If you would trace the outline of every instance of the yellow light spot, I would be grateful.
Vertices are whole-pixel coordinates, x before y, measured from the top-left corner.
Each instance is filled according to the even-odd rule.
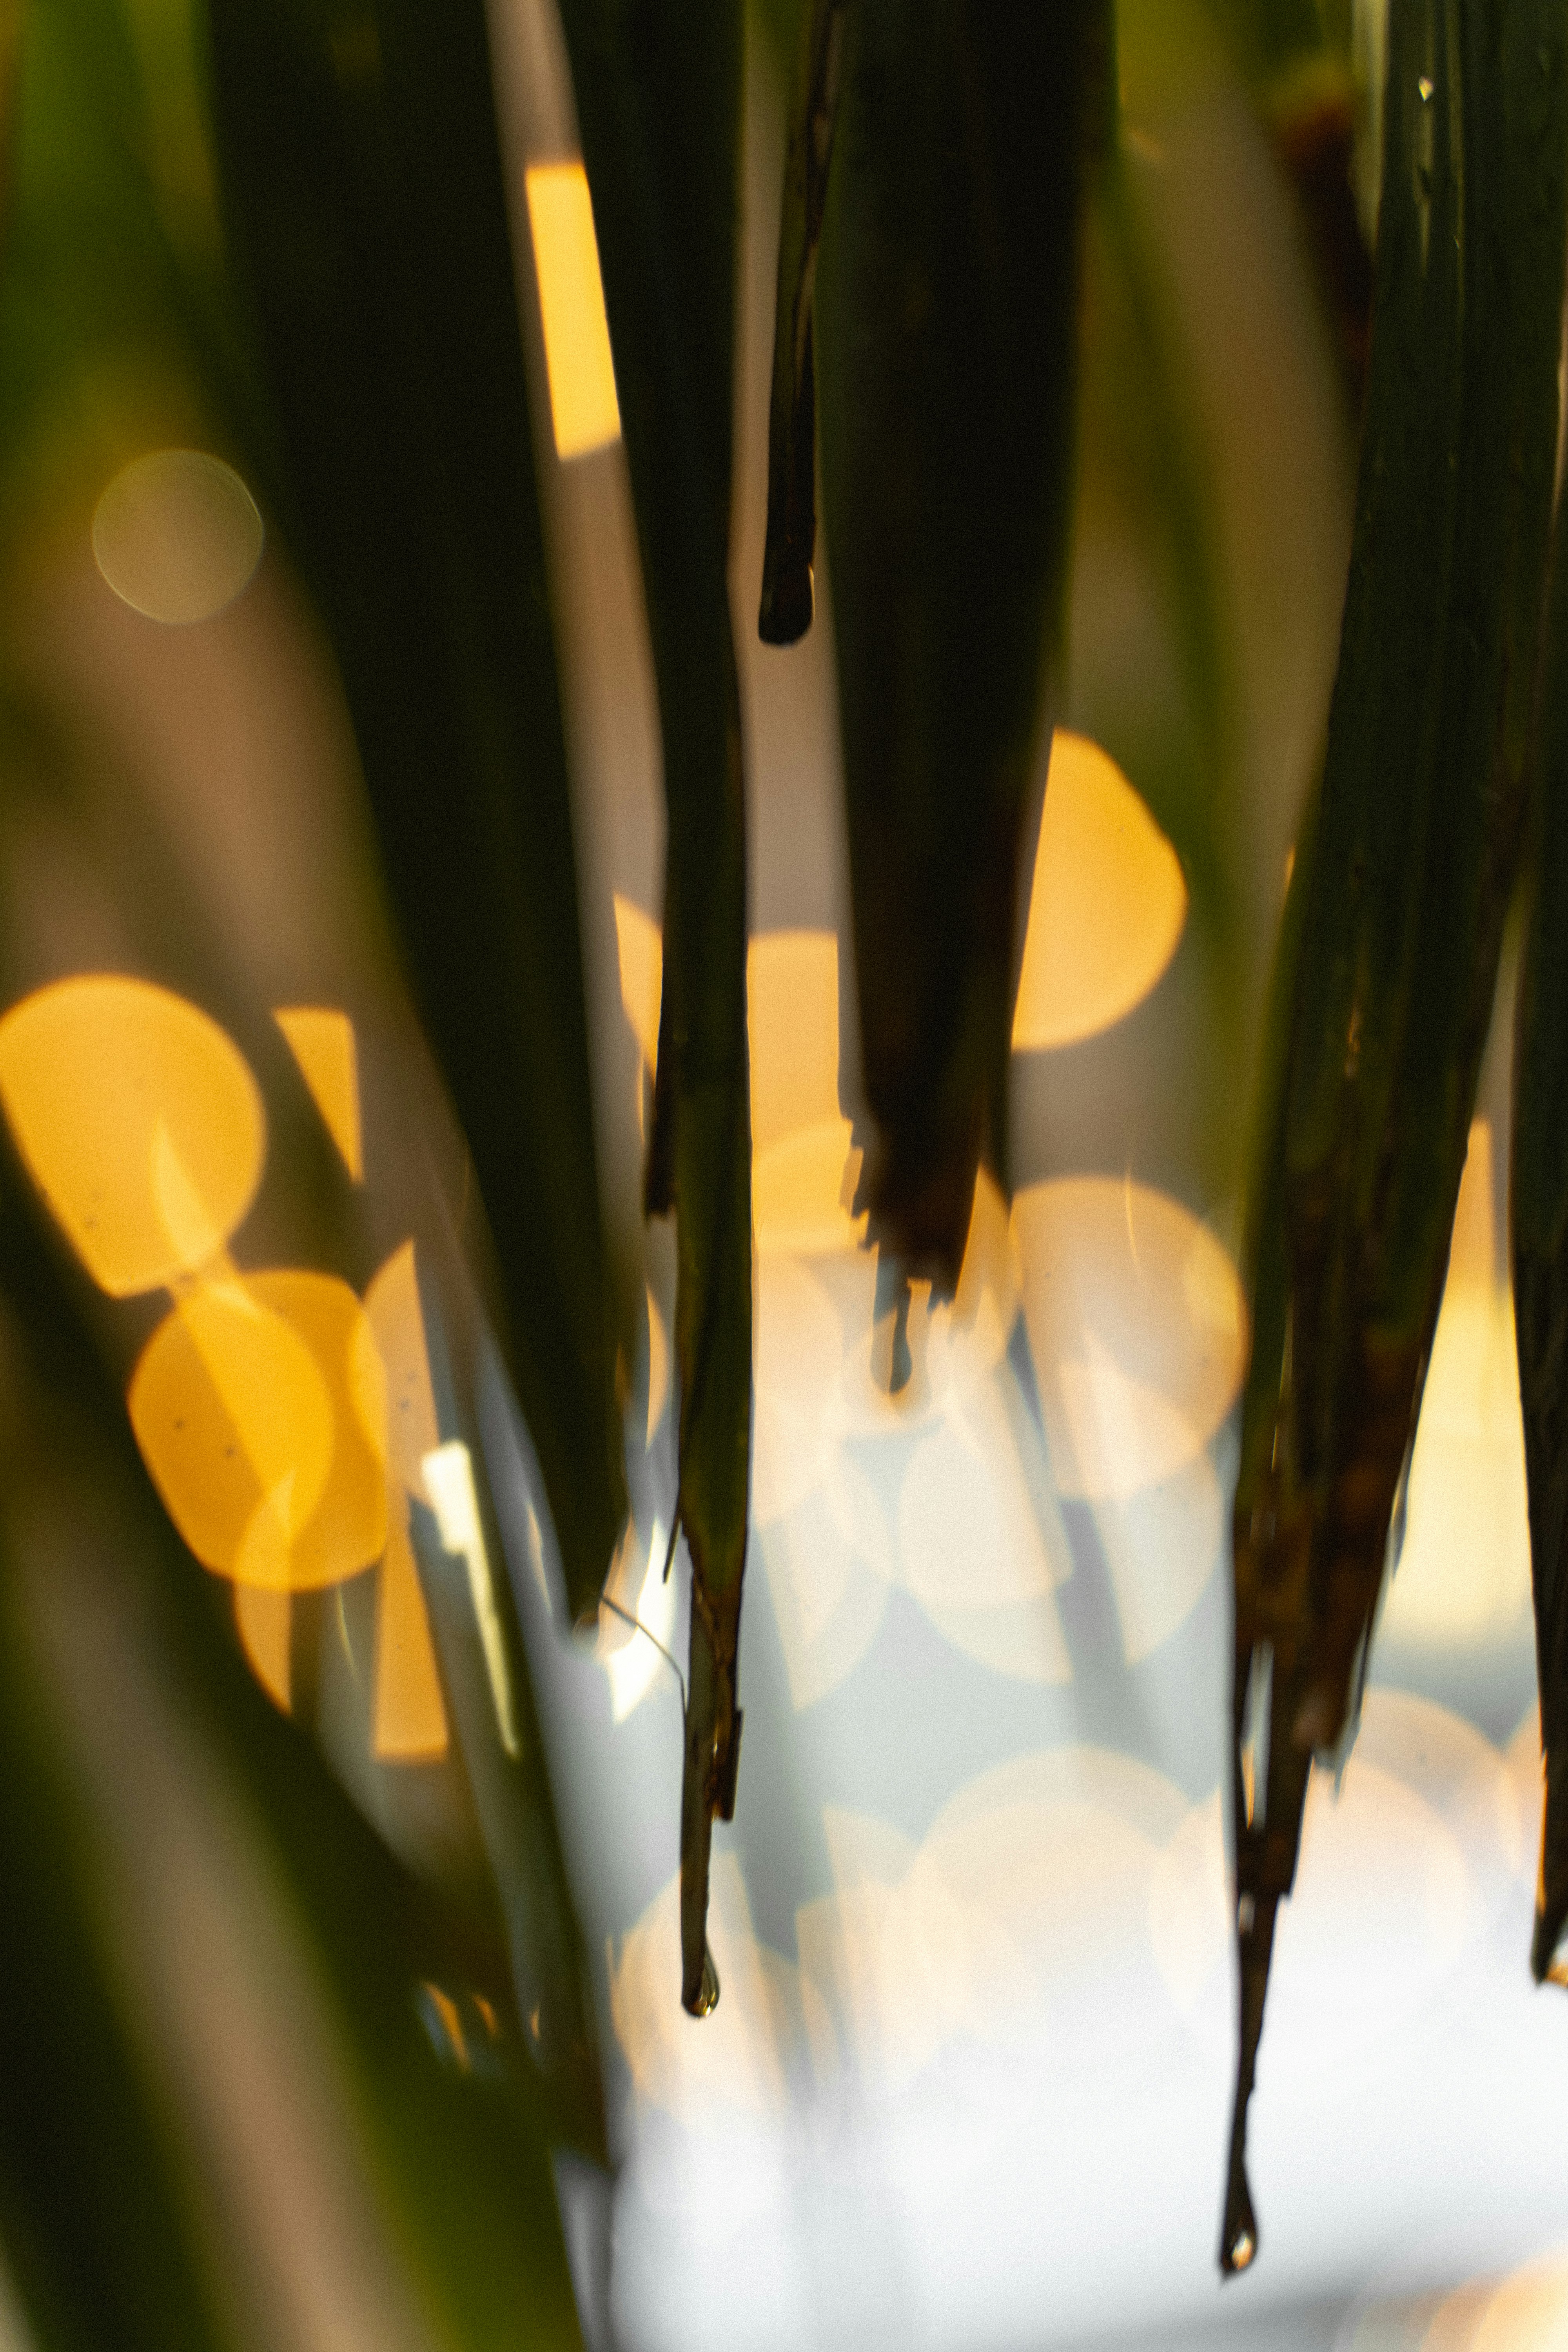
[[[136,979],[95,974],[58,982],[25,999],[0,1020],[0,1099],[28,1171],[95,1283],[117,1298],[156,1287],[199,1270],[243,1221],[259,1183],[267,1143],[260,1094],[242,1056],[220,1027],[180,997]]]
[[[1037,1050],[1068,1045],[1092,1036],[1123,1017],[1150,992],[1170,962],[1184,925],[1187,898],[1179,861],[1142,801],[1105,752],[1089,740],[1059,730],[1053,739],[1013,1032],[1016,1050]]]
[[[851,1217],[849,1206],[859,1169],[849,1121],[840,1114],[837,1087],[839,1004],[837,941],[827,931],[792,929],[759,935],[749,946],[747,985],[753,1153],[753,1214],[760,1244],[814,1254],[858,1246],[866,1221]]]
[[[518,1756],[520,1748],[513,1697],[489,1560],[481,1526],[471,1457],[464,1443],[455,1440],[439,1446],[426,1456],[422,1465],[425,1486],[434,1508],[444,1549],[464,1559],[502,1746],[509,1755]]]
[[[1525,1462],[1511,1294],[1498,1261],[1493,1145],[1489,1120],[1474,1121],[1456,1211],[1447,1272],[1424,1391],[1410,1476],[1406,1538],[1397,1571],[1387,1594],[1380,1639],[1469,1651],[1480,1643],[1513,1638],[1530,1621],[1530,1549]]]
[[[622,1001],[625,1013],[650,1076],[656,1070],[662,982],[662,945],[659,926],[637,905],[616,892],[614,901]]]
[[[236,1619],[244,1652],[255,1674],[280,1709],[288,1714],[291,1704],[290,1661],[291,1601],[288,1591],[243,1584],[235,1588]]]
[[[753,1216],[759,1246],[778,1247],[808,1255],[858,1246],[865,1232],[867,1216],[850,1214],[862,1154],[853,1146],[851,1122],[838,1116],[787,1136],[756,1156],[753,1164]]]
[[[406,1760],[445,1753],[448,1730],[426,1605],[408,1538],[405,1491],[427,1500],[422,1462],[440,1443],[416,1275],[415,1244],[408,1240],[388,1257],[366,1288],[364,1310],[384,1376],[385,1421],[383,1443],[386,1476],[393,1488],[388,1497],[389,1541],[379,1586],[374,1732],[374,1753],[384,1759]]]
[[[352,1575],[377,1559],[386,1542],[387,1515],[381,1434],[385,1423],[385,1382],[369,1324],[353,1293],[338,1278],[294,1270],[205,1281],[187,1293],[153,1335],[132,1375],[128,1399],[132,1425],[153,1481],[185,1542],[205,1565],[240,1582],[291,1591],[319,1588]]]
[[[838,995],[837,941],[826,931],[794,929],[760,935],[749,944],[747,982],[753,1163],[753,1215],[759,1244],[813,1255],[858,1246],[866,1221],[849,1213],[860,1167],[850,1124],[840,1113],[837,1090]],[[623,1008],[649,1076],[656,1071],[662,982],[662,944],[659,928],[642,909],[617,893],[614,900]]]
[[[376,1629],[373,1738],[375,1757],[385,1761],[428,1760],[444,1755],[448,1746],[448,1727],[426,1605],[407,1534],[405,1507],[401,1496],[393,1514],[387,1549],[379,1580]]]
[[[1472,1121],[1453,1224],[1447,1279],[1450,1285],[1473,1286],[1490,1294],[1498,1281],[1496,1237],[1494,1153],[1490,1121],[1482,1116]]]
[[[822,1123],[837,1121],[838,1003],[837,941],[830,932],[792,929],[761,935],[751,941],[747,971],[748,1011],[753,1148],[759,1154],[782,1139]]]
[[[409,1493],[427,1501],[422,1463],[441,1444],[417,1285],[415,1243],[407,1241],[390,1255],[369,1284],[363,1302],[385,1377],[387,1407],[385,1450],[389,1471]]]
[[[354,1031],[347,1016],[339,1011],[310,1008],[278,1008],[275,1016],[343,1161],[355,1182],[363,1181],[360,1105]]]
[[[1430,2313],[1420,2312],[1426,2326],[1420,2339],[1420,2352],[1555,2352],[1568,2338],[1568,2263],[1559,2249],[1499,2281],[1486,2276],[1449,2291]]]
[[[226,1234],[213,1220],[196,1187],[189,1176],[170,1137],[165,1122],[160,1118],[154,1129],[152,1160],[152,1186],[158,1214],[180,1265],[192,1269],[211,1265],[222,1256]]]
[[[660,1308],[650,1288],[646,1293],[648,1341],[648,1362],[646,1444],[651,1447],[669,1402],[671,1387],[671,1356],[669,1338]]]
[[[92,521],[91,541],[98,567],[110,588],[134,611],[165,624],[192,624],[215,616],[240,593],[255,572],[264,543],[264,523],[249,490],[230,467],[207,452],[169,448],[143,455],[118,472],[100,497]]]
[[[563,461],[615,443],[620,436],[620,418],[589,189],[581,163],[532,166],[526,173],[526,194],[535,259],[555,446]]]
[[[1060,1494],[1089,1498],[1127,1496],[1171,1477],[1196,1459],[1225,1421],[1238,1391],[1246,1354],[1247,1315],[1239,1280],[1229,1256],[1207,1228],[1173,1199],[1130,1181],[1094,1177],[1059,1180],[1023,1189],[1015,1201],[1014,1223],[1023,1270],[1023,1302],[1054,1481]]]

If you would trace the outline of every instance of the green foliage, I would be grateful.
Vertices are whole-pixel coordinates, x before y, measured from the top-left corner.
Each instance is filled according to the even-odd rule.
[[[1018,874],[1030,869],[1039,812],[1029,804],[1047,676],[1059,679],[1076,394],[1076,321],[1086,64],[1093,8],[883,7],[865,0],[850,15],[816,305],[824,494],[834,599],[865,1088],[874,1125],[861,1191],[874,1238],[907,1273],[955,1287],[980,1161],[1007,1178],[1006,1084],[1020,940]]]
[[[6,1878],[5,2091],[0,2105],[0,2215],[20,2288],[46,2344],[225,2345],[244,2340],[244,2315],[215,2273],[185,2180],[194,2158],[164,2082],[127,2019],[121,1959],[114,1948],[89,1827],[31,1654],[38,1635],[21,1606],[28,1585],[48,1573],[52,1547],[111,1548],[121,1577],[133,1579],[176,1684],[304,1946],[321,1992],[368,2176],[397,2235],[413,2298],[442,2337],[471,2346],[578,2341],[545,2147],[550,2120],[513,2046],[487,2081],[441,2063],[416,2005],[423,1981],[462,1980],[466,1958],[299,1734],[280,1720],[244,1665],[151,1486],[134,1449],[119,1394],[94,1346],[78,1282],[62,1268],[20,1167],[7,1147],[0,1171],[0,1308],[7,1352],[6,1565],[0,1668],[6,1771],[0,1833]]]
[[[747,1537],[752,1394],[751,1133],[745,988],[746,860],[741,711],[728,603],[735,256],[742,17],[735,0],[565,0],[561,14],[573,70],[637,520],[659,710],[667,818],[663,992],[646,1202],[649,1214],[677,1214],[676,1349],[680,1397],[677,1519],[690,1554],[692,1605],[681,1819],[682,2001],[699,2014],[717,1997],[705,1932],[712,1819],[732,1814],[742,1723],[736,1696],[739,1625]]]
[[[1319,809],[1301,907],[1281,1106],[1260,1225],[1255,1344],[1236,1517],[1236,1838],[1242,1990],[1241,2054],[1221,2263],[1250,2261],[1258,2234],[1241,2157],[1278,1903],[1292,1885],[1311,1755],[1339,1747],[1357,1702],[1436,1317],[1508,904],[1517,867],[1535,712],[1558,414],[1557,370],[1568,143],[1568,32],[1552,6],[1414,4],[1393,10],[1373,343],[1352,557]],[[1240,1768],[1249,1700],[1268,1720],[1266,1784],[1247,1807]]]
[[[591,1622],[626,1507],[598,1198],[576,893],[570,796],[482,8],[225,5],[212,8],[213,82],[225,201],[264,346],[302,556],[333,635],[416,996],[468,1137],[497,1246],[515,1378],[549,1496],[573,1613]]]
[[[480,0],[33,0],[0,19],[0,89],[12,106],[0,259],[0,541],[18,569],[51,535],[81,532],[110,474],[149,444],[191,440],[234,455],[301,573],[331,646],[352,718],[397,941],[470,1153],[498,1269],[508,1362],[534,1445],[574,1620],[592,1622],[626,1513],[620,1397],[594,1129],[569,770],[485,18]],[[1233,1717],[1242,2042],[1221,2263],[1250,2262],[1258,2242],[1243,2158],[1279,1901],[1290,1890],[1312,1755],[1352,1730],[1431,1343],[1503,926],[1527,844],[1536,885],[1521,1013],[1513,1216],[1549,1799],[1535,1968],[1549,1970],[1568,1913],[1568,594],[1559,520],[1547,596],[1567,207],[1568,34],[1555,0],[1392,0],[1386,148],[1353,549],[1320,784],[1284,915],[1254,1128],[1252,1354],[1236,1507]],[[1143,188],[1120,142],[1117,12],[1105,0],[770,0],[760,11],[784,71],[795,73],[778,292],[763,635],[792,642],[810,622],[819,457],[831,569],[866,1110],[864,1203],[886,1293],[952,1289],[978,1170],[1008,1178],[1007,1077],[1042,730],[1060,707],[1078,422],[1130,485],[1169,611],[1179,687],[1169,728],[1114,709],[1098,729],[1183,859],[1215,990],[1215,1027],[1239,1039],[1238,697],[1203,437]],[[395,2234],[412,2308],[455,2347],[577,2337],[549,2150],[604,2152],[605,2118],[585,1969],[519,1629],[503,1592],[499,1632],[521,1736],[498,1738],[476,1605],[427,1511],[413,1523],[485,1870],[479,1893],[405,1872],[243,1667],[211,1589],[172,1532],[131,1444],[121,1392],[130,1325],[113,1325],[66,1269],[8,1145],[0,1158],[0,2231],[41,2345],[237,2344],[244,2332],[206,2244],[184,2132],[118,1974],[89,1807],[39,1668],[32,1600],[51,1544],[111,1549],[303,1949],[347,2083],[367,2176]],[[743,730],[729,599],[742,18],[738,0],[561,0],[592,199],[656,675],[667,816],[663,995],[645,1205],[677,1221],[678,1494],[692,1576],[681,1805],[681,1999],[700,2015],[718,1996],[706,1946],[713,1820],[731,1814],[752,1418]],[[1349,222],[1349,10],[1306,0],[1123,6],[1122,60],[1177,79],[1222,40],[1277,138],[1329,278]],[[320,1261],[363,1283],[377,1251],[313,1127],[296,1073],[151,832],[123,846],[137,952],[228,1024],[297,1150],[268,1213]],[[0,698],[0,883],[13,893],[11,835],[46,804],[81,830],[106,821],[82,714],[50,706],[10,636]],[[461,1290],[421,1262],[441,1427],[479,1451]],[[484,2065],[462,2071],[420,2020],[421,1987],[489,1984],[500,2019]]]

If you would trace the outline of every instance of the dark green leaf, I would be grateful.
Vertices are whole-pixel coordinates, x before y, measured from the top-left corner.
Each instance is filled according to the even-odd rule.
[[[73,1805],[37,1662],[28,1654],[16,1601],[14,1560],[6,1559],[0,1598],[0,1864],[6,1896],[0,1907],[0,2239],[20,2297],[48,2352],[91,2352],[110,2342],[133,2352],[190,2352],[235,2341],[215,2307],[182,2182],[176,2137],[116,1994],[117,1955],[107,1941],[79,1801]]]
[[[826,202],[847,16],[847,0],[816,0],[805,16],[792,103],[781,219],[770,418],[768,510],[758,634],[765,644],[795,643],[810,625],[814,610],[812,567],[816,539],[816,393],[812,313],[816,262]]]
[[[1279,1375],[1249,1383],[1243,1464],[1271,1465],[1236,1521],[1236,1717],[1239,1747],[1252,1692],[1267,1725],[1267,1769],[1236,1819],[1243,2042],[1221,2263],[1239,2268],[1258,2243],[1243,2163],[1245,2127],[1277,1905],[1293,1881],[1310,1754],[1338,1746],[1353,1717],[1435,1324],[1522,818],[1557,419],[1556,370],[1563,270],[1564,27],[1559,9],[1482,0],[1412,0],[1393,11],[1373,353],[1352,566],[1295,987],[1279,1178],[1289,1307]],[[1259,1262],[1279,1268],[1277,1232]]]
[[[258,315],[309,571],[333,633],[417,998],[469,1143],[500,1263],[512,1369],[549,1497],[574,1615],[591,1620],[625,1513],[625,1494],[594,1138],[569,790],[482,6],[410,0],[279,0],[263,6],[213,0],[214,87],[226,201]]]
[[[232,1783],[320,1972],[375,2193],[395,2229],[416,2297],[445,2340],[469,2347],[580,2342],[540,2112],[521,2066],[503,2063],[488,2081],[442,2065],[420,2021],[416,1997],[424,1980],[462,1981],[462,1970],[416,1891],[349,1804],[310,1748],[261,1695],[212,1604],[214,1587],[175,1538],[137,1456],[118,1393],[87,1337],[79,1284],[61,1268],[8,1140],[0,1149],[0,1296],[7,1343],[7,1491],[14,1496],[47,1474],[67,1476],[74,1511],[143,1590],[166,1657],[207,1744]],[[137,2108],[84,1939],[82,1907],[91,1900],[68,1838],[37,1918],[14,1914],[7,1946],[17,1993],[46,1998],[31,2063],[41,2108],[72,2123],[51,2133],[50,2163],[26,2166],[36,2114],[18,2119],[7,2095],[0,2127],[18,2120],[22,2137],[4,2148],[7,2225],[18,2213],[21,2283],[41,2316],[93,2330],[61,2341],[198,2344],[226,2339],[205,2325],[197,2293],[183,2273],[179,2227],[142,2246],[127,2238],[134,2223],[160,2230],[168,2161]],[[46,1773],[23,1755],[21,1787],[7,1793],[3,1832],[24,1875],[56,1822]],[[55,2031],[44,1983],[53,1964],[65,1994],[81,1987],[83,2039]],[[79,2141],[95,2113],[125,2141],[96,2151]],[[6,1709],[8,1759],[31,1734],[28,1712]]]
[[[667,815],[663,995],[647,1200],[650,1213],[675,1208],[678,1230],[676,1349],[680,1386],[678,1517],[692,1559],[690,1664],[681,1817],[682,2000],[695,2012],[710,2006],[716,1988],[705,1938],[711,1820],[732,1811],[740,1732],[735,1678],[748,1515],[752,1349],[751,1139],[745,1000],[746,856],[739,697],[728,602],[735,253],[742,23],[738,0],[565,0],[562,8],[595,218],[637,529],[660,718]]]
[[[1017,878],[1031,845],[1044,676],[1058,665],[1070,499],[1085,85],[1099,10],[861,0],[851,16],[815,312],[824,498],[837,636],[863,1070],[874,1130],[860,1187],[873,1237],[910,1275],[955,1287],[981,1160],[1006,1181],[1006,1082],[1020,927]]]
[[[1568,1156],[1563,1142],[1568,1132],[1568,507],[1560,502],[1554,536],[1533,825],[1531,906],[1518,1008],[1510,1211],[1514,1297],[1524,1436],[1546,1794],[1531,1963],[1537,1980],[1562,1974],[1559,1949],[1568,1918]]]

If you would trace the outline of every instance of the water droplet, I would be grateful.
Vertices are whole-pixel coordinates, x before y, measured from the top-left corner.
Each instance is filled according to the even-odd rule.
[[[1418,79],[1417,89],[1420,100],[1424,105],[1430,103],[1434,93],[1434,83],[1429,77],[1423,75]]]
[[[1220,2265],[1223,2275],[1234,2275],[1250,2267],[1258,2251],[1258,2231],[1242,2156],[1240,2133],[1244,2127],[1244,2118],[1238,2116],[1237,2137],[1232,2149],[1220,2251]]]
[[[697,2001],[690,2013],[698,2017],[706,2017],[716,2008],[721,1996],[721,1982],[710,1951],[705,1947],[701,1983]]]

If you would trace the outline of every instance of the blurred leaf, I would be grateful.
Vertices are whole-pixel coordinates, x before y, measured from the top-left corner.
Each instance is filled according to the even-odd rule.
[[[415,991],[468,1138],[500,1262],[510,1363],[548,1493],[574,1616],[592,1620],[626,1509],[593,1123],[570,798],[482,6],[434,7],[425,0],[213,0],[214,82],[225,196],[259,319],[310,572],[337,646]]]
[[[55,974],[21,963],[16,941],[27,936],[25,898],[30,869],[15,854],[30,821],[47,809],[58,829],[59,852],[86,883],[112,881],[120,895],[127,963],[218,1020],[260,1084],[269,1142],[266,1171],[243,1232],[246,1258],[333,1269],[361,1292],[412,1221],[435,1229],[429,1256],[467,1296],[451,1243],[426,1205],[427,1181],[413,1151],[413,1170],[379,1171],[368,1191],[352,1182],[275,1019],[237,984],[150,798],[77,714],[47,712],[0,681],[0,778],[15,832],[0,834],[0,1004],[14,1002]],[[605,2150],[604,2101],[594,2037],[586,1959],[565,1871],[529,1672],[505,1578],[494,1580],[521,1738],[517,1756],[500,1758],[490,1708],[457,1705],[462,1773],[472,1788],[495,1887],[440,1885],[441,1912],[500,1948],[503,1925],[492,1895],[500,1893],[519,2017],[535,2021],[522,2064],[541,2076],[554,2130],[601,2160]],[[437,1373],[438,1430],[481,1458],[468,1399],[450,1364],[440,1298],[430,1284],[423,1316]],[[101,1356],[122,1383],[166,1301],[113,1306],[95,1298],[87,1308]],[[321,1604],[342,1600],[337,1593],[294,1597],[294,1718],[308,1731],[315,1728],[312,1699]],[[441,1613],[447,1681],[462,1685],[478,1637],[472,1595],[461,1585]],[[409,1147],[420,1131],[400,1103],[399,1142]],[[504,1794],[498,1807],[485,1800],[500,1773]],[[362,1754],[372,1737],[368,1713],[359,1729]]]
[[[1352,414],[1358,415],[1365,387],[1373,281],[1372,262],[1358,211],[1356,191],[1357,151],[1378,101],[1374,91],[1358,87],[1351,8],[1317,0],[1208,0],[1238,69],[1252,90],[1280,166],[1294,193]]]
[[[1247,1511],[1238,1497],[1236,1553],[1236,1717],[1239,1749],[1251,1697],[1267,1717],[1265,1783],[1236,1817],[1243,2032],[1221,2266],[1243,2267],[1258,2244],[1242,2154],[1275,1914],[1293,1878],[1311,1752],[1338,1746],[1352,1720],[1438,1306],[1523,811],[1557,422],[1557,363],[1563,270],[1568,27],[1548,4],[1504,8],[1495,0],[1411,0],[1394,13],[1373,352],[1352,568],[1295,984],[1281,1182],[1289,1299],[1279,1381],[1250,1383],[1243,1461],[1271,1465]]]
[[[528,2038],[528,2060],[542,2080],[545,2104],[559,2131],[598,2164],[608,2162],[604,2089],[595,2033],[592,1982],[567,1876],[532,1683],[500,1536],[481,1478],[475,1480],[479,1537],[486,1559],[499,1659],[488,1654],[470,1565],[445,1549],[436,1516],[416,1499],[410,1509],[413,1544],[476,1813],[506,1918],[519,2021]],[[437,1419],[444,1439],[466,1445],[472,1465],[483,1460],[471,1383],[458,1376],[440,1285],[420,1257],[419,1288]],[[494,1680],[498,1668],[504,1677],[511,1719],[500,1719]]]
[[[112,1537],[124,1574],[143,1579],[166,1654],[207,1743],[238,1789],[318,1968],[375,2192],[394,2226],[415,2294],[442,2339],[467,2347],[580,2342],[540,2115],[515,2063],[484,2080],[442,2065],[418,2017],[418,1988],[454,1970],[422,1900],[303,1741],[259,1693],[212,1603],[217,1589],[175,1539],[136,1454],[119,1397],[85,1335],[78,1281],[61,1271],[8,1142],[0,1152],[0,1303],[6,1316],[9,1489],[26,1492],[41,1465],[63,1465]],[[26,2168],[18,2276],[42,2326],[79,2296],[145,2330],[145,2341],[201,2342],[195,2290],[182,2279],[175,2227],[163,2280],[163,2237],[145,2242],[159,2275],[126,2228],[161,2196],[158,2149],[135,2116],[104,2011],[113,2002],[87,1975],[83,2043],[37,2041],[42,2108],[80,2123],[103,2101],[127,2129],[109,2183],[99,2153],[60,2134],[56,2169],[27,2166],[31,2111],[5,2168]],[[15,1955],[22,1983],[58,1969],[66,1984],[91,1970],[79,1912],[92,1892],[68,1874]],[[19,1833],[8,1801],[5,1822],[24,1864],[31,1842],[50,1836],[47,1769],[34,1766],[21,1793],[39,1797]],[[76,2341],[142,2341],[113,2326]],[[26,1712],[9,1717],[8,1741],[26,1737]],[[145,2147],[145,2176],[128,2181],[125,2172]]]
[[[1324,25],[1321,0],[1206,0],[1210,11],[1243,70],[1255,79],[1274,77],[1321,56],[1330,46],[1331,37]]]
[[[1152,544],[1174,638],[1183,691],[1180,721],[1151,728],[1133,692],[1105,690],[1094,707],[1094,733],[1134,782],[1182,860],[1196,920],[1222,971],[1234,957],[1240,909],[1232,845],[1237,829],[1237,725],[1235,656],[1223,595],[1215,488],[1189,366],[1183,352],[1177,300],[1160,251],[1154,216],[1161,192],[1139,156],[1118,149],[1089,182],[1086,212],[1086,328],[1080,405],[1086,449],[1106,466]],[[1213,1017],[1225,1021],[1230,990],[1216,991]]]
[[[1546,1789],[1531,1963],[1537,1981],[1563,1973],[1559,1950],[1568,1919],[1568,504],[1559,500],[1553,541],[1541,724],[1532,817],[1531,906],[1517,1014],[1510,1215],[1515,1318],[1525,1446],[1542,1728]]]
[[[110,2343],[132,2352],[176,2352],[234,2341],[216,2310],[182,2196],[178,2148],[116,1998],[117,1954],[107,1944],[79,1815],[64,1783],[58,1738],[16,1612],[14,1561],[6,1560],[0,1588],[0,1863],[6,1895],[0,1911],[0,2242],[44,2352],[92,2352]]]
[[[874,1133],[860,1186],[873,1236],[910,1275],[954,1288],[982,1159],[1006,1181],[1006,1074],[1021,929],[1017,877],[1032,848],[1043,677],[1058,681],[1070,502],[1085,84],[1096,14],[1087,4],[1046,10],[863,0],[851,16],[815,310],[822,469],[837,641],[863,1066]]]
[[[742,20],[739,0],[564,0],[562,8],[601,260],[659,703],[667,817],[663,993],[646,1200],[650,1214],[675,1209],[678,1234],[676,1350],[681,1393],[678,1516],[692,1565],[690,1654],[681,1818],[682,2001],[699,2013],[717,1996],[705,1936],[711,1821],[732,1813],[742,1717],[736,1702],[739,1621],[747,1535],[752,1361],[751,1137],[745,995],[746,909],[745,809],[738,688],[728,600],[733,333]]]
[[[792,98],[781,218],[771,399],[767,525],[758,628],[763,643],[795,644],[810,625],[814,611],[812,568],[816,540],[816,390],[812,315],[816,263],[826,196],[847,21],[847,0],[816,0],[804,16]]]

